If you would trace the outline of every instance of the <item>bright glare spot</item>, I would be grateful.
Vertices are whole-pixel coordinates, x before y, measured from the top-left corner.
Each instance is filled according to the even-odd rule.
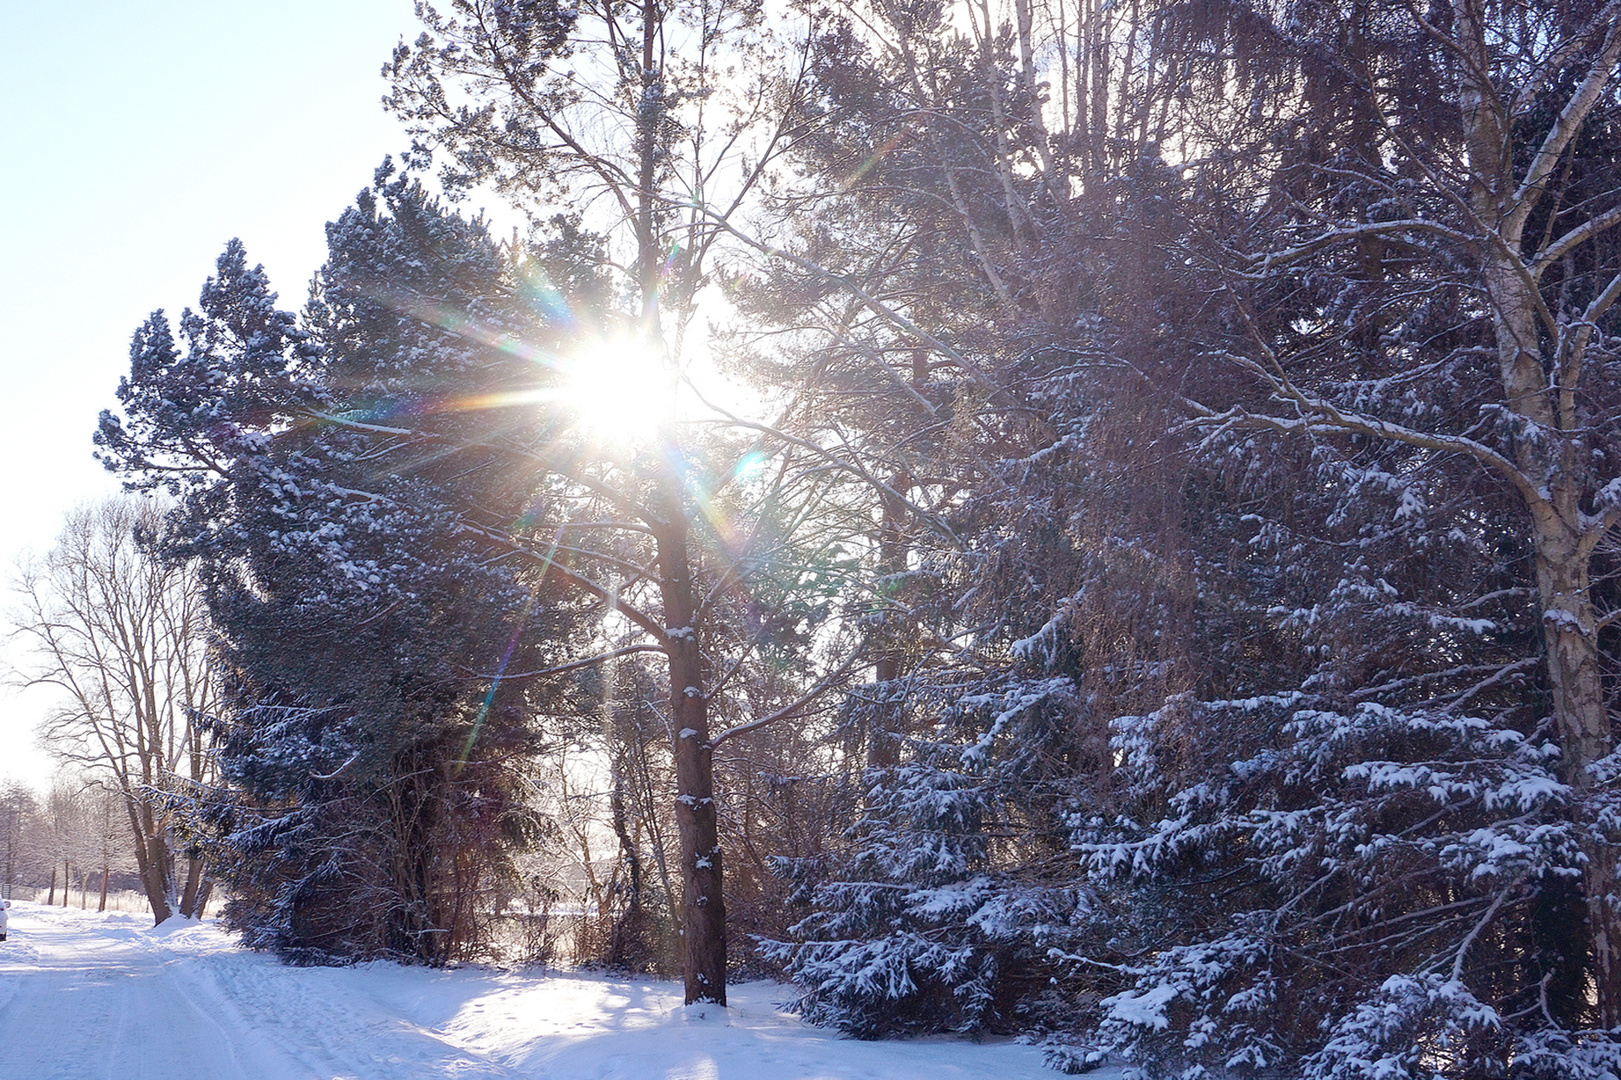
[[[609,444],[625,445],[652,440],[661,425],[670,419],[674,402],[674,376],[661,355],[642,340],[626,336],[600,340],[587,345],[566,362],[560,396],[591,436]]]

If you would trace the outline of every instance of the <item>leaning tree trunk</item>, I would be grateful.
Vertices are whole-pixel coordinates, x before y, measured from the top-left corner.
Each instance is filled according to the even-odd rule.
[[[147,854],[143,884],[147,893],[155,924],[160,924],[168,919],[174,912],[172,881],[169,850],[165,838],[160,834],[153,834],[143,838]]]

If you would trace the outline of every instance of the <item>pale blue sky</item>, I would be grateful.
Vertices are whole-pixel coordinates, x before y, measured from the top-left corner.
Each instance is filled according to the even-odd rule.
[[[417,34],[409,0],[0,0],[0,40],[7,45],[0,75],[0,369],[5,415],[0,421],[0,563],[8,571],[23,550],[48,547],[65,509],[116,489],[92,458],[90,438],[98,411],[111,405],[133,329],[152,309],[190,306],[228,238],[240,235],[252,259],[266,265],[286,307],[297,308],[324,253],[323,226],[350,202],[385,154],[403,148],[406,138],[378,104],[386,87],[378,72],[399,37]],[[46,703],[37,695],[0,691],[0,775],[38,781],[49,769],[30,732]]]

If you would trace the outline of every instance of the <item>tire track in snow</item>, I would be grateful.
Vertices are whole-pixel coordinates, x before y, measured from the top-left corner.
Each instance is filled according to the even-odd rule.
[[[132,930],[123,924],[85,937],[86,922],[57,912],[20,905],[13,909],[14,938],[25,935],[29,949],[0,953],[0,977],[12,990],[0,1008],[0,1076],[47,1080],[173,1080],[188,1077],[248,1080],[219,1031],[205,1022]]]
[[[409,1023],[378,1004],[359,984],[356,969],[285,967],[269,956],[242,951],[215,952],[204,962],[189,957],[169,961],[197,986],[198,997],[210,1000],[236,1031],[276,1036],[276,1050],[297,1067],[288,1077],[341,1077],[345,1080],[395,1080],[407,1076],[453,1076],[470,1080],[504,1080],[512,1074],[475,1051],[448,1043],[433,1033]]]
[[[13,910],[12,939],[0,949],[0,1078],[38,1080],[391,1080],[409,1076],[453,1076],[461,1080],[505,1080],[511,1073],[469,1048],[455,1046],[396,1016],[356,986],[352,969],[286,968],[268,956],[224,948],[212,939],[203,953],[188,945],[187,935],[214,933],[200,926],[143,930],[135,918],[91,919],[77,913],[20,905]]]

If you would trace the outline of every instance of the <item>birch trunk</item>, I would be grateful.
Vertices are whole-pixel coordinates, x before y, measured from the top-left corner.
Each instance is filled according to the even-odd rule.
[[[1616,65],[1617,37],[1613,30],[1520,178],[1512,160],[1508,107],[1487,76],[1494,69],[1485,11],[1478,0],[1454,0],[1458,45],[1467,62],[1460,66],[1459,94],[1471,183],[1469,200],[1475,219],[1488,230],[1480,243],[1483,275],[1492,310],[1504,405],[1516,420],[1514,460],[1527,482],[1520,490],[1530,518],[1550,706],[1561,749],[1563,778],[1573,790],[1582,840],[1589,957],[1600,1028],[1621,1027],[1621,911],[1614,899],[1617,865],[1612,837],[1593,819],[1594,767],[1616,749],[1604,693],[1590,565],[1596,534],[1606,527],[1583,513],[1583,498],[1591,496],[1577,470],[1584,439],[1573,408],[1581,364],[1560,363],[1564,332],[1547,333],[1533,269],[1538,252],[1525,252],[1524,228],[1554,163],[1565,151]]]

